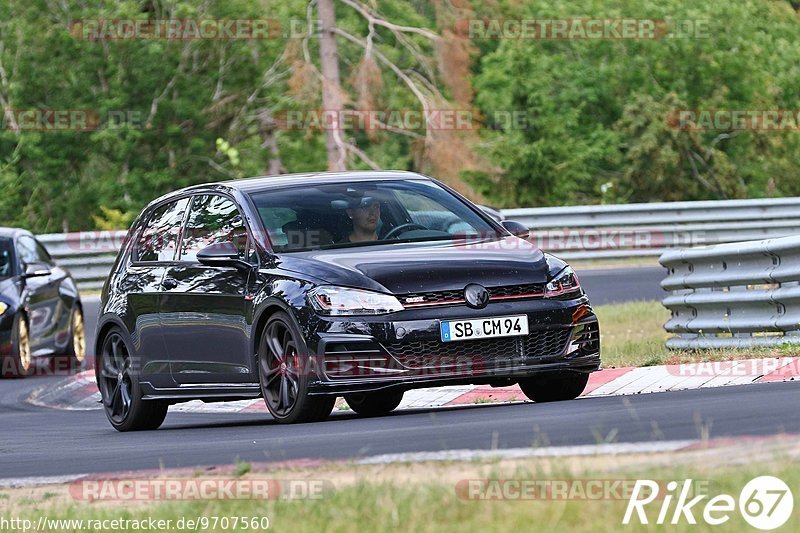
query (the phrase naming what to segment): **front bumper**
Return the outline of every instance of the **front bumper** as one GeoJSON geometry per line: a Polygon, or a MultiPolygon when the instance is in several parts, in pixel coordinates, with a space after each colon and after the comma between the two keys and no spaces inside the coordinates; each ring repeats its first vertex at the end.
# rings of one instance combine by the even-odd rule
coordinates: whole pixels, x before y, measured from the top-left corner
{"type": "Polygon", "coordinates": [[[470,384],[511,385],[536,373],[567,370],[592,373],[600,367],[599,324],[586,296],[569,300],[526,300],[514,302],[491,303],[485,309],[476,310],[461,305],[409,310],[378,317],[316,317],[308,336],[316,367],[309,388],[309,394],[340,394],[390,389],[410,389],[431,386],[470,384]],[[439,325],[441,321],[511,315],[527,314],[530,333],[526,336],[458,341],[444,343],[440,341],[439,325]]]}

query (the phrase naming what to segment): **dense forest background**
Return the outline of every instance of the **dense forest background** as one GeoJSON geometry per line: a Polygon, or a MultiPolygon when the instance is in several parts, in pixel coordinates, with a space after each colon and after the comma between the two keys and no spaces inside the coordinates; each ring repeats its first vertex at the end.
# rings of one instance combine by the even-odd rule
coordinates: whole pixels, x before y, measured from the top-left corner
{"type": "Polygon", "coordinates": [[[638,202],[800,195],[800,131],[682,131],[666,119],[675,109],[800,110],[800,17],[793,2],[776,0],[362,0],[3,0],[0,4],[0,107],[5,110],[0,135],[0,225],[18,225],[40,232],[122,227],[148,202],[164,192],[195,183],[286,172],[382,168],[416,170],[440,178],[479,201],[499,207],[638,202]],[[705,32],[672,38],[629,40],[547,40],[486,38],[463,31],[465,19],[651,18],[702,23],[705,32]],[[88,39],[80,33],[82,19],[270,19],[278,26],[271,39],[229,40],[88,39]],[[287,113],[323,111],[469,110],[478,128],[346,128],[335,132],[317,127],[286,128],[287,113]],[[40,131],[14,127],[12,110],[95,110],[102,123],[91,131],[40,131]]]}

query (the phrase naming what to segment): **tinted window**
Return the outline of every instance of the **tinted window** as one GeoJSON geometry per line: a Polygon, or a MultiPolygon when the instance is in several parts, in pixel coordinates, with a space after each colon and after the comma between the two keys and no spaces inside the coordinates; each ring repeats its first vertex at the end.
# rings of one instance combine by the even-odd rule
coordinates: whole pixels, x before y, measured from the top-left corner
{"type": "Polygon", "coordinates": [[[41,246],[32,238],[27,236],[22,236],[18,238],[17,250],[21,262],[25,265],[32,263],[43,262],[48,262],[49,256],[44,251],[44,256],[40,255],[40,250],[41,246]]]}
{"type": "Polygon", "coordinates": [[[12,276],[13,272],[13,247],[11,239],[0,239],[0,279],[12,276]]]}
{"type": "Polygon", "coordinates": [[[398,180],[394,181],[364,181],[288,188],[252,193],[252,198],[275,250],[284,252],[373,245],[401,241],[406,242],[471,238],[496,237],[497,233],[488,222],[459,199],[432,181],[424,180],[398,180]]]}
{"type": "Polygon", "coordinates": [[[173,261],[177,247],[181,225],[189,202],[189,197],[158,207],[151,216],[138,241],[134,254],[135,261],[173,261]]]}
{"type": "Polygon", "coordinates": [[[240,258],[244,260],[247,256],[247,232],[243,219],[234,202],[225,197],[217,195],[202,195],[194,198],[185,228],[179,261],[195,262],[197,252],[212,244],[224,242],[232,242],[238,249],[240,258]]]}

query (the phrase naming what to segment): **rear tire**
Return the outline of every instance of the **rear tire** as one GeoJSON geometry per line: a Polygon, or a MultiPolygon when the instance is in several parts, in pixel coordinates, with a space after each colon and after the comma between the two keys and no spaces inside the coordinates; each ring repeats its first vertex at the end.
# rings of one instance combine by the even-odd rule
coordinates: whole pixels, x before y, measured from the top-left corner
{"type": "Polygon", "coordinates": [[[0,356],[0,363],[2,363],[2,368],[0,368],[0,377],[9,378],[23,378],[28,376],[32,373],[33,363],[30,347],[30,336],[27,318],[24,314],[20,313],[17,317],[14,334],[12,339],[11,354],[0,356]]]}
{"type": "Polygon", "coordinates": [[[300,331],[293,320],[287,313],[280,311],[270,316],[262,333],[258,353],[259,380],[264,401],[272,417],[279,423],[289,424],[321,421],[327,418],[333,410],[336,396],[309,396],[309,378],[311,377],[310,358],[305,355],[308,351],[300,331]]]}
{"type": "Polygon", "coordinates": [[[576,399],[584,390],[588,382],[589,374],[583,372],[563,371],[540,374],[520,380],[519,385],[523,393],[531,400],[538,403],[576,399]]]}
{"type": "Polygon", "coordinates": [[[152,400],[143,400],[137,372],[132,363],[131,351],[122,331],[115,327],[109,331],[103,341],[101,351],[97,356],[96,375],[105,413],[111,424],[116,430],[122,432],[148,430],[154,430],[161,426],[167,414],[169,405],[166,401],[152,400]]]}
{"type": "Polygon", "coordinates": [[[368,417],[385,415],[397,408],[403,399],[404,391],[395,392],[379,391],[378,392],[358,393],[348,394],[344,396],[345,400],[350,408],[359,415],[368,417]]]}

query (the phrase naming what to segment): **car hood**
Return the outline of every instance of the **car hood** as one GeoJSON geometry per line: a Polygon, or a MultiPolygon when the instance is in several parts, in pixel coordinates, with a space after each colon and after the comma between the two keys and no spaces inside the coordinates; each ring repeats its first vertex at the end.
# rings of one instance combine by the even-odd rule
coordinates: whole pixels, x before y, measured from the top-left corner
{"type": "Polygon", "coordinates": [[[401,243],[354,249],[325,250],[287,254],[279,258],[279,268],[312,276],[325,283],[375,290],[397,294],[460,289],[470,283],[478,283],[488,287],[548,282],[548,264],[542,251],[518,237],[505,237],[476,243],[457,242],[431,243],[401,243]]]}

